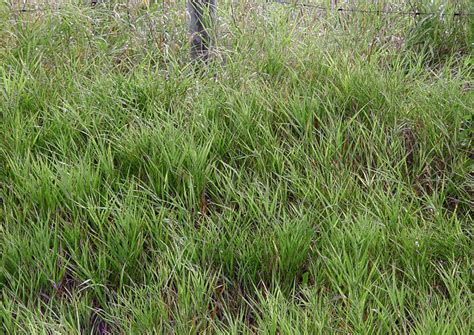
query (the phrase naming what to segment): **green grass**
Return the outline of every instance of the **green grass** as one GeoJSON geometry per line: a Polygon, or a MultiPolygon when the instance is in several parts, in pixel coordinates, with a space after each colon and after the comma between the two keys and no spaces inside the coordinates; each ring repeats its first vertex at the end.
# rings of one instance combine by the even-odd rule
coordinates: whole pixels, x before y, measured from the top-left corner
{"type": "Polygon", "coordinates": [[[277,5],[220,7],[219,40],[210,63],[204,67],[189,62],[183,4],[164,8],[154,4],[149,11],[67,6],[56,12],[12,14],[6,6],[0,8],[0,246],[1,321],[5,333],[41,334],[246,333],[291,334],[369,333],[466,334],[473,332],[473,114],[473,18],[374,16],[355,14],[335,16],[277,5]]]}

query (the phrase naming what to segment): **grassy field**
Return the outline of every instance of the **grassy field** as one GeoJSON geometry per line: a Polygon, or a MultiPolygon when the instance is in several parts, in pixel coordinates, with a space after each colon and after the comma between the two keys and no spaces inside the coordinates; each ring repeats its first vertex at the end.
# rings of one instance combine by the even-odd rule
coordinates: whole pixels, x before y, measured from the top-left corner
{"type": "MultiPolygon", "coordinates": [[[[473,236],[474,26],[472,17],[336,14],[272,4],[220,5],[217,43],[208,66],[190,63],[183,3],[148,8],[102,5],[94,7],[65,5],[56,11],[17,13],[0,4],[0,278],[1,292],[0,319],[5,334],[215,334],[261,333],[266,334],[468,334],[473,332],[473,236]]],[[[467,0],[452,10],[474,11],[467,0]]],[[[425,10],[440,10],[435,4],[425,10]]]]}

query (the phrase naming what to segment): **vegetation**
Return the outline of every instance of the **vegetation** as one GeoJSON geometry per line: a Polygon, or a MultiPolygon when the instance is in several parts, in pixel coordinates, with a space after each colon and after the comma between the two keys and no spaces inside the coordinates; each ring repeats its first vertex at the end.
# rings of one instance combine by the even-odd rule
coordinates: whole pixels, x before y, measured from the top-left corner
{"type": "MultiPolygon", "coordinates": [[[[366,333],[467,334],[473,331],[472,305],[473,233],[473,29],[472,18],[449,15],[457,8],[444,8],[446,16],[369,15],[358,13],[338,14],[276,4],[223,6],[219,7],[218,43],[208,64],[190,63],[183,3],[129,9],[104,3],[95,7],[65,5],[58,10],[19,13],[0,6],[0,124],[1,316],[4,333],[42,334],[245,333],[290,334],[366,333]]],[[[473,4],[466,0],[459,8],[472,11],[473,4]]]]}

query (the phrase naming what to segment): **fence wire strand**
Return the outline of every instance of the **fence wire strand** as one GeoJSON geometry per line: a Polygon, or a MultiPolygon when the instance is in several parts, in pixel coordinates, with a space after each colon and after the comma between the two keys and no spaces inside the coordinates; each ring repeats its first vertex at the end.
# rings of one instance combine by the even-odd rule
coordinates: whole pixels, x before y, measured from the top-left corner
{"type": "Polygon", "coordinates": [[[273,0],[272,2],[281,4],[299,7],[306,7],[315,9],[323,11],[328,11],[345,12],[358,13],[380,15],[384,14],[405,15],[414,16],[429,15],[437,15],[444,16],[448,15],[457,16],[474,16],[474,13],[455,12],[453,13],[436,12],[418,11],[387,10],[380,9],[374,10],[369,9],[353,8],[346,8],[342,7],[334,8],[330,8],[323,6],[317,5],[310,3],[293,2],[280,0],[273,0]]]}
{"type": "MultiPolygon", "coordinates": [[[[395,10],[373,9],[349,8],[342,7],[334,8],[308,3],[296,2],[280,0],[271,0],[267,2],[283,5],[309,8],[321,11],[343,13],[343,12],[367,14],[372,15],[395,15],[418,16],[432,16],[434,15],[439,16],[470,17],[474,16],[474,13],[468,12],[458,12],[446,13],[442,11],[433,12],[425,11],[411,11],[395,10]]],[[[21,13],[55,11],[61,11],[63,7],[54,7],[52,6],[47,8],[32,8],[10,9],[11,12],[21,13]]],[[[91,7],[95,7],[97,3],[91,2],[91,7]]]]}

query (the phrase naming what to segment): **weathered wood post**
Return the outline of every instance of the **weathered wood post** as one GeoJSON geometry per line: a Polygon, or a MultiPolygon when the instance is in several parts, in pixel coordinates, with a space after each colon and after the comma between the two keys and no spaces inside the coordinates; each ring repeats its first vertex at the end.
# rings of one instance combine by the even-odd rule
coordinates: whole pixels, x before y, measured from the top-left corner
{"type": "Polygon", "coordinates": [[[205,60],[209,57],[210,48],[213,42],[213,34],[212,30],[215,22],[216,0],[187,0],[187,6],[190,40],[190,50],[191,58],[205,60]]]}

